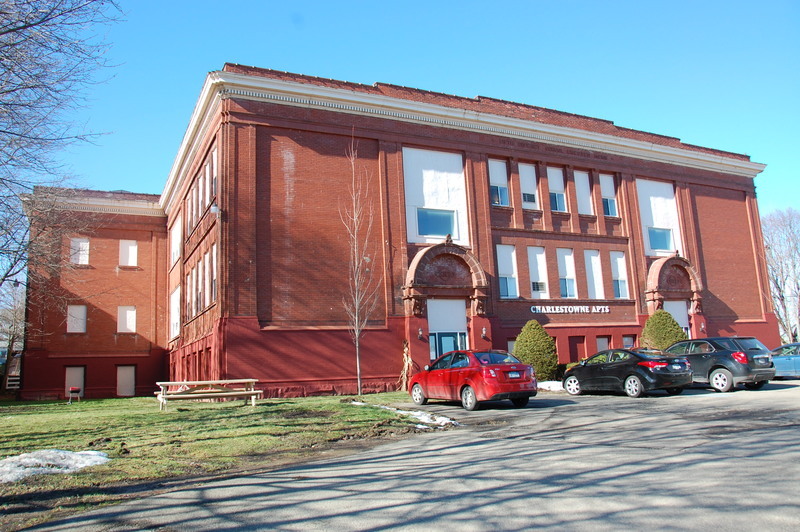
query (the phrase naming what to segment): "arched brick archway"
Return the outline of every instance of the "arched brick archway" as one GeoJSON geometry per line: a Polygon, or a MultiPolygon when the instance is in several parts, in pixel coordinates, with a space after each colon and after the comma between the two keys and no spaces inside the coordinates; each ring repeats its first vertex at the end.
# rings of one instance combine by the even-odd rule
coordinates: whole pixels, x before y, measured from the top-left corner
{"type": "Polygon", "coordinates": [[[432,331],[428,328],[432,322],[428,313],[428,304],[431,299],[441,300],[448,299],[465,301],[468,345],[473,348],[491,348],[490,332],[491,325],[486,315],[486,309],[488,297],[488,284],[485,271],[476,257],[468,250],[453,243],[449,237],[445,242],[422,249],[418,252],[410,263],[403,288],[406,334],[412,359],[421,366],[429,360],[433,350],[432,343],[440,347],[437,343],[443,333],[432,331]]]}
{"type": "Polygon", "coordinates": [[[653,262],[649,268],[645,294],[648,314],[652,315],[655,311],[663,308],[665,301],[683,300],[688,301],[693,337],[699,336],[705,329],[704,321],[700,315],[702,315],[702,292],[704,288],[698,273],[687,259],[676,254],[672,256],[661,258],[653,262]]]}
{"type": "Polygon", "coordinates": [[[430,297],[468,298],[471,303],[471,313],[475,316],[484,316],[488,294],[488,285],[485,272],[478,260],[469,250],[455,244],[448,238],[445,242],[420,250],[416,255],[409,266],[403,291],[403,298],[405,302],[405,315],[424,317],[426,312],[426,300],[430,297]]]}

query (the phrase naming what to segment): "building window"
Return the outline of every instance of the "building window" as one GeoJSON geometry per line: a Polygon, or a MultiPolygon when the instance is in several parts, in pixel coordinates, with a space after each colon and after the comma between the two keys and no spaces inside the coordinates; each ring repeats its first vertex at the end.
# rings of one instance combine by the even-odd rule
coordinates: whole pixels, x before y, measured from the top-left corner
{"type": "Polygon", "coordinates": [[[181,255],[182,241],[182,222],[180,216],[176,218],[170,232],[170,264],[173,265],[178,261],[181,255]]]}
{"type": "Polygon", "coordinates": [[[72,264],[83,265],[89,265],[89,238],[70,238],[70,261],[72,264]]]}
{"type": "Polygon", "coordinates": [[[180,322],[181,324],[180,315],[180,285],[170,294],[170,338],[176,338],[180,333],[180,322]]]}
{"type": "Polygon", "coordinates": [[[588,299],[605,299],[604,292],[602,270],[599,250],[585,250],[584,255],[587,281],[588,299]]]}
{"type": "Polygon", "coordinates": [[[650,249],[654,251],[671,251],[674,247],[672,244],[672,233],[671,229],[665,228],[648,227],[648,234],[650,249]]]}
{"type": "Polygon", "coordinates": [[[120,333],[136,333],[136,306],[118,306],[118,316],[117,323],[118,321],[117,332],[120,333]]]}
{"type": "Polygon", "coordinates": [[[616,197],[616,189],[613,175],[605,174],[600,174],[600,181],[604,215],[608,217],[617,217],[618,215],[616,197]]]}
{"type": "Polygon", "coordinates": [[[508,177],[506,162],[501,160],[494,160],[490,159],[488,162],[490,183],[490,190],[491,204],[494,206],[509,206],[508,177]]]}
{"type": "Polygon", "coordinates": [[[623,343],[623,348],[628,349],[630,349],[634,347],[636,343],[636,336],[632,335],[625,335],[622,337],[623,343]]]}
{"type": "Polygon", "coordinates": [[[136,240],[120,240],[119,255],[119,265],[122,266],[134,267],[138,265],[138,246],[136,240]]]}
{"type": "Polygon", "coordinates": [[[217,247],[216,243],[212,245],[211,258],[211,300],[216,302],[217,296],[217,247]]]}
{"type": "Polygon", "coordinates": [[[615,299],[628,299],[629,297],[627,275],[627,270],[624,252],[615,251],[610,252],[613,286],[615,299]]]}
{"type": "Polygon", "coordinates": [[[496,247],[498,266],[498,274],[500,293],[500,298],[518,298],[518,290],[516,270],[515,247],[511,245],[497,245],[496,247]]]}
{"type": "Polygon", "coordinates": [[[534,164],[520,163],[519,166],[520,184],[522,193],[522,205],[523,209],[533,209],[537,210],[540,208],[537,199],[537,185],[536,168],[534,164]]]}
{"type": "Polygon", "coordinates": [[[194,315],[193,310],[193,304],[192,299],[193,293],[192,284],[193,274],[193,270],[190,270],[187,276],[186,281],[186,295],[185,299],[186,307],[186,320],[190,319],[194,315]]]}
{"type": "Polygon", "coordinates": [[[211,304],[211,267],[210,252],[206,252],[204,256],[203,262],[204,282],[204,288],[203,290],[205,299],[204,300],[204,306],[207,307],[211,304]]]}
{"type": "Polygon", "coordinates": [[[218,179],[217,162],[217,154],[216,149],[212,151],[212,169],[211,192],[211,198],[215,197],[217,194],[217,183],[218,179]]]}
{"type": "Polygon", "coordinates": [[[565,189],[563,169],[554,167],[547,167],[548,184],[550,193],[550,206],[552,211],[559,212],[567,212],[566,203],[565,189]]]}
{"type": "Polygon", "coordinates": [[[574,178],[576,189],[578,208],[578,213],[584,215],[593,215],[594,213],[591,191],[590,177],[588,172],[584,171],[574,171],[574,178]]]}
{"type": "Polygon", "coordinates": [[[597,351],[603,351],[609,349],[611,346],[611,336],[597,336],[596,339],[597,347],[597,351]]]}
{"type": "Polygon", "coordinates": [[[417,208],[417,217],[419,236],[434,236],[443,237],[449,234],[455,239],[456,235],[454,233],[456,229],[455,211],[423,208],[417,208]]]}
{"type": "Polygon", "coordinates": [[[84,305],[67,305],[67,333],[86,333],[87,327],[87,307],[84,305]]]}
{"type": "Polygon", "coordinates": [[[411,148],[403,148],[403,173],[406,209],[407,237],[410,243],[438,243],[448,233],[457,245],[469,246],[469,234],[467,210],[466,180],[464,174],[463,154],[411,148]]]}
{"type": "Polygon", "coordinates": [[[549,294],[547,284],[547,267],[544,247],[536,247],[532,246],[527,248],[528,254],[529,273],[531,282],[531,298],[536,299],[549,299],[549,294]]]}
{"type": "Polygon", "coordinates": [[[636,183],[639,205],[640,219],[645,247],[645,254],[649,256],[667,256],[677,251],[682,252],[679,214],[673,183],[647,180],[637,178],[636,183]]]}
{"type": "Polygon", "coordinates": [[[557,257],[559,277],[560,293],[561,298],[577,298],[575,282],[575,271],[573,255],[573,249],[557,248],[557,257]]]}

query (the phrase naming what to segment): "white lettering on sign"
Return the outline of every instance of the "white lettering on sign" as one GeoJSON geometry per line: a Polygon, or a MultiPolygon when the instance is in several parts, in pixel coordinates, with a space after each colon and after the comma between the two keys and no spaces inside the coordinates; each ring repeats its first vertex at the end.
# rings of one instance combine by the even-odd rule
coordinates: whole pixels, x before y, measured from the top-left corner
{"type": "Polygon", "coordinates": [[[587,305],[577,305],[573,306],[563,305],[549,305],[539,306],[535,305],[530,307],[531,313],[538,314],[583,314],[606,313],[610,313],[610,306],[598,305],[593,306],[587,305]]]}

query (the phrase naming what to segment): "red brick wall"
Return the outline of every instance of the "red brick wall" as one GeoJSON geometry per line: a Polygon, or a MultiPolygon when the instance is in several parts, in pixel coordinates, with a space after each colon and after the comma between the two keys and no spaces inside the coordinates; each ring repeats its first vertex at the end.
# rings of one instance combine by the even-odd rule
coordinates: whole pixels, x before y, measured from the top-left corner
{"type": "Polygon", "coordinates": [[[28,311],[31,324],[23,364],[23,383],[21,397],[32,398],[63,397],[65,366],[86,366],[85,396],[90,397],[114,396],[116,392],[116,365],[136,365],[136,394],[151,394],[155,381],[165,377],[164,349],[166,338],[166,231],[164,218],[115,214],[99,215],[80,215],[91,219],[92,229],[79,234],[65,236],[62,240],[63,257],[69,254],[69,236],[86,236],[90,240],[89,266],[64,265],[60,275],[43,284],[31,286],[28,311]],[[66,333],[66,308],[67,304],[85,304],[87,308],[86,333],[66,333]],[[117,306],[136,306],[136,333],[117,333],[117,306]],[[119,267],[119,240],[137,240],[137,267],[119,267]],[[39,289],[51,296],[44,300],[35,297],[39,289]]]}

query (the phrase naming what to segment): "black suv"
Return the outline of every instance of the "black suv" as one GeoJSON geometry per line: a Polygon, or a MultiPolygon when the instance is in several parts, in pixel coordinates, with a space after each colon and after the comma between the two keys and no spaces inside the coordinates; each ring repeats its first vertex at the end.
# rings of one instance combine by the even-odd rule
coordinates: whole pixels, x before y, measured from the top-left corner
{"type": "Polygon", "coordinates": [[[689,360],[693,374],[693,382],[698,383],[708,383],[714,389],[721,392],[728,392],[736,385],[741,383],[749,390],[759,389],[775,376],[775,370],[769,350],[758,339],[751,337],[716,337],[681,341],[674,344],[665,350],[667,353],[683,356],[689,360]]]}

